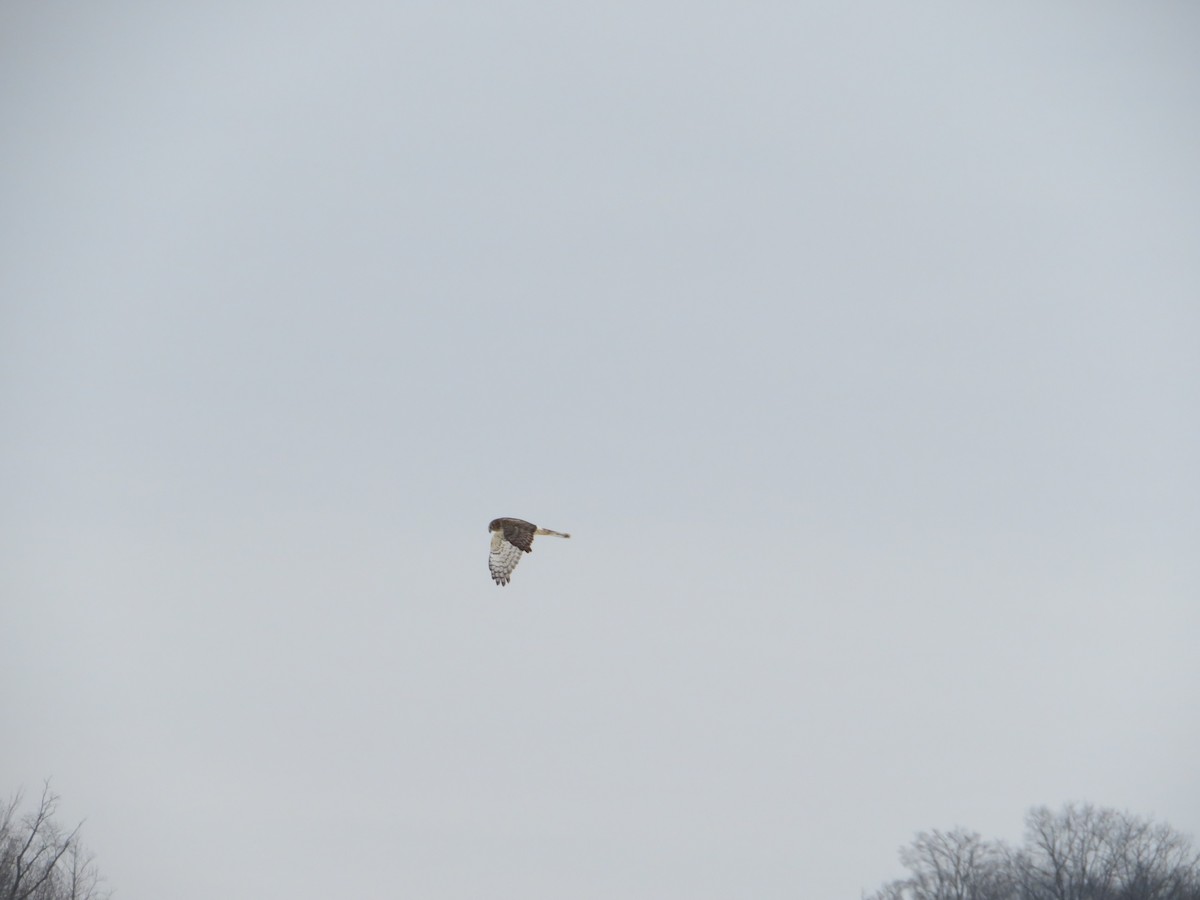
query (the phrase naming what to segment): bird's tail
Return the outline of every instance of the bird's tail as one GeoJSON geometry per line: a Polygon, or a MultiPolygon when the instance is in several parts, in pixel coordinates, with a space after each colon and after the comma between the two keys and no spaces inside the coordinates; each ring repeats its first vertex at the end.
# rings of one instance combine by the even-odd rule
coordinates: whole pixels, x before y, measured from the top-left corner
{"type": "Polygon", "coordinates": [[[535,533],[538,535],[546,535],[557,536],[563,538],[570,538],[569,534],[559,532],[543,528],[538,528],[535,533]]]}

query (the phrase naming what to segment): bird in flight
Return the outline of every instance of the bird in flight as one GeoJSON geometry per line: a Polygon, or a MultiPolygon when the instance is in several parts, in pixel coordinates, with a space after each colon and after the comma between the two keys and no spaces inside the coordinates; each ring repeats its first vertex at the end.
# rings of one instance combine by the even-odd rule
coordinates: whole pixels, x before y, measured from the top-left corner
{"type": "Polygon", "coordinates": [[[505,585],[510,582],[511,575],[521,558],[522,554],[532,552],[532,542],[535,535],[551,535],[568,539],[571,535],[542,528],[521,519],[504,517],[492,520],[488,527],[491,537],[491,547],[489,557],[489,568],[493,579],[497,585],[505,585]]]}

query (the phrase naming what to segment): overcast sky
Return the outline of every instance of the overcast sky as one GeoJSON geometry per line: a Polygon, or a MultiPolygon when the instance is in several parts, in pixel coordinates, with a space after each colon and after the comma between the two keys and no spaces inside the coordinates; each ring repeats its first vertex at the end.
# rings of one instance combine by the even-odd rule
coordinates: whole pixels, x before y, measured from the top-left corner
{"type": "Polygon", "coordinates": [[[895,851],[919,829],[960,825],[1013,840],[1030,805],[1090,800],[1200,831],[1200,14],[1192,3],[533,3],[16,3],[0,9],[0,795],[52,781],[122,900],[241,898],[854,898],[900,872],[895,851]],[[540,539],[504,589],[487,576],[488,520],[504,514],[574,535],[540,539]]]}

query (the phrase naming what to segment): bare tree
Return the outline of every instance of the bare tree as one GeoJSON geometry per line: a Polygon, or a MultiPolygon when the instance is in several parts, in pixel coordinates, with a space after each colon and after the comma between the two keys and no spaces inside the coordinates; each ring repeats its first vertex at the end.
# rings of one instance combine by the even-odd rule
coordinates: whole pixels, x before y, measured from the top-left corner
{"type": "Polygon", "coordinates": [[[1016,862],[1027,900],[1177,900],[1200,887],[1200,855],[1192,848],[1190,839],[1164,824],[1157,824],[1112,810],[1085,805],[1069,804],[1056,814],[1044,807],[1032,809],[1026,820],[1026,845],[1016,862]]]}
{"type": "Polygon", "coordinates": [[[1127,820],[1123,824],[1117,847],[1118,856],[1116,863],[1124,892],[1121,900],[1172,900],[1179,897],[1188,900],[1200,900],[1200,852],[1193,849],[1189,840],[1166,824],[1127,820]]]}
{"type": "Polygon", "coordinates": [[[919,833],[910,845],[900,850],[900,860],[911,874],[908,878],[891,882],[873,896],[869,900],[1007,900],[1014,895],[1007,865],[1008,855],[1003,845],[983,840],[979,834],[956,828],[948,832],[936,830],[919,833]]]}
{"type": "Polygon", "coordinates": [[[1043,807],[1032,809],[1026,817],[1025,842],[1017,848],[983,840],[978,834],[962,830],[922,832],[900,852],[901,861],[909,871],[909,876],[889,883],[866,900],[1200,900],[1200,855],[1188,837],[1163,824],[1158,824],[1110,809],[1070,803],[1057,813],[1043,807]]]}
{"type": "Polygon", "coordinates": [[[1026,818],[1026,853],[1023,859],[1023,880],[1029,897],[1039,900],[1112,900],[1116,884],[1116,866],[1110,844],[1117,826],[1118,814],[1113,810],[1068,804],[1058,815],[1045,807],[1033,808],[1026,818]]]}
{"type": "Polygon", "coordinates": [[[108,895],[100,890],[100,878],[91,856],[81,847],[79,837],[81,824],[65,833],[54,820],[59,798],[45,782],[36,809],[18,819],[22,796],[19,792],[8,802],[0,805],[0,900],[102,900],[108,895]]]}

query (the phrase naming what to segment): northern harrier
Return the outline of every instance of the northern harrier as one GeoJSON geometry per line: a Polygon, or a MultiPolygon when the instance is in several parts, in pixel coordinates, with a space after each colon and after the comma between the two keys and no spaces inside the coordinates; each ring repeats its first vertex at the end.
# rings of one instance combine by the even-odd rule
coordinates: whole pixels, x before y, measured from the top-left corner
{"type": "Polygon", "coordinates": [[[568,539],[571,535],[537,527],[529,522],[514,518],[496,518],[488,525],[491,536],[491,548],[489,558],[489,569],[496,584],[502,586],[509,583],[511,575],[521,558],[522,554],[532,552],[532,542],[535,535],[551,535],[568,539]]]}

